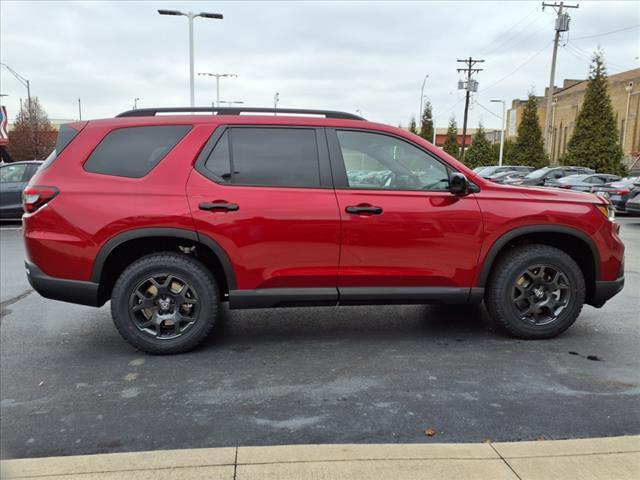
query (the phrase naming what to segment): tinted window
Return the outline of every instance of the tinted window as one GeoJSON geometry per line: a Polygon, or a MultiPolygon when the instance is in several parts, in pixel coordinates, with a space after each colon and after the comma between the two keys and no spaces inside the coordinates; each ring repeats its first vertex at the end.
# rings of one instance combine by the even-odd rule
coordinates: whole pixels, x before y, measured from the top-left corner
{"type": "Polygon", "coordinates": [[[367,189],[414,190],[438,190],[448,188],[448,171],[443,164],[425,152],[407,142],[390,136],[373,133],[350,131],[338,131],[337,134],[346,170],[349,187],[367,189]]]}
{"type": "Polygon", "coordinates": [[[7,182],[22,182],[26,169],[28,165],[26,164],[19,164],[17,165],[5,165],[0,168],[0,182],[4,183],[7,182]]]}
{"type": "Polygon", "coordinates": [[[298,128],[229,128],[218,142],[204,166],[223,180],[234,184],[268,186],[319,187],[320,181],[317,143],[315,130],[298,128]]]}
{"type": "Polygon", "coordinates": [[[123,128],[111,131],[98,145],[84,165],[85,170],[95,173],[118,176],[137,178],[142,177],[150,172],[186,134],[192,126],[184,125],[171,125],[169,126],[152,126],[123,128]]]}

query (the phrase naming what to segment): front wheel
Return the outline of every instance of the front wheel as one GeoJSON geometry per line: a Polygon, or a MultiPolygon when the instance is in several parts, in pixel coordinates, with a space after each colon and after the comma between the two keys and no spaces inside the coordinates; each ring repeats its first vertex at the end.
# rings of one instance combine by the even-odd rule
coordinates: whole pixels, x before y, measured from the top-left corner
{"type": "Polygon", "coordinates": [[[581,311],[585,298],[585,284],[582,272],[572,257],[561,250],[547,245],[525,245],[514,249],[506,253],[498,260],[493,268],[485,293],[485,302],[491,316],[498,326],[517,337],[525,339],[541,339],[554,337],[562,333],[574,323],[581,311]]]}
{"type": "Polygon", "coordinates": [[[112,292],[111,305],[112,318],[116,327],[125,340],[133,346],[150,354],[172,354],[185,352],[192,349],[204,340],[213,329],[219,308],[219,296],[215,280],[207,268],[195,258],[169,252],[147,255],[129,265],[119,277],[112,292]]]}

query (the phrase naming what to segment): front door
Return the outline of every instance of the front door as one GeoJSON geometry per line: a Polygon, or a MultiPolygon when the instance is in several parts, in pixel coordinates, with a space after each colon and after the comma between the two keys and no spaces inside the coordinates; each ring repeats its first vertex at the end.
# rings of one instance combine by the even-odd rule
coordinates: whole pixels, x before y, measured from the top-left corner
{"type": "Polygon", "coordinates": [[[318,304],[335,304],[337,300],[337,273],[339,253],[340,216],[332,184],[324,130],[315,128],[255,126],[223,126],[217,128],[198,159],[187,186],[187,194],[197,230],[217,242],[227,254],[236,277],[236,284],[230,293],[231,307],[236,308],[262,307],[311,303],[318,304]]]}
{"type": "Polygon", "coordinates": [[[369,303],[378,299],[382,302],[396,299],[400,302],[436,300],[459,302],[469,294],[481,247],[482,229],[481,213],[474,195],[454,196],[448,191],[448,177],[451,167],[428,152],[399,137],[369,131],[332,129],[327,131],[337,197],[342,220],[341,249],[338,283],[341,303],[369,303]]]}

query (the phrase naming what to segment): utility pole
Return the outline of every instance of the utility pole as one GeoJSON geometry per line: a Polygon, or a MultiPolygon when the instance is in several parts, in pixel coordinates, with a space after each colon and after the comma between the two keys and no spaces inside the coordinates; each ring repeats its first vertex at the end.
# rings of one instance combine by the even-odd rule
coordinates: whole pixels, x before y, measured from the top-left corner
{"type": "Polygon", "coordinates": [[[464,72],[468,75],[466,81],[459,81],[458,88],[466,90],[466,94],[463,127],[463,134],[460,158],[463,158],[466,144],[466,137],[470,92],[477,92],[478,86],[478,82],[470,77],[474,74],[479,72],[483,69],[473,68],[475,64],[485,62],[481,59],[474,59],[470,57],[467,59],[458,59],[457,62],[466,64],[466,68],[457,68],[458,73],[464,72]]]}
{"type": "Polygon", "coordinates": [[[83,120],[82,119],[81,101],[80,97],[79,99],[78,97],[78,105],[79,121],[83,120]]]}
{"type": "Polygon", "coordinates": [[[541,7],[552,7],[557,13],[557,17],[555,23],[555,33],[549,85],[547,92],[545,116],[544,141],[545,152],[550,153],[551,143],[550,139],[551,135],[552,109],[552,102],[554,90],[556,61],[557,57],[557,51],[561,33],[569,30],[570,17],[563,9],[574,8],[579,8],[579,5],[565,5],[563,1],[559,2],[549,3],[543,2],[541,7]]]}

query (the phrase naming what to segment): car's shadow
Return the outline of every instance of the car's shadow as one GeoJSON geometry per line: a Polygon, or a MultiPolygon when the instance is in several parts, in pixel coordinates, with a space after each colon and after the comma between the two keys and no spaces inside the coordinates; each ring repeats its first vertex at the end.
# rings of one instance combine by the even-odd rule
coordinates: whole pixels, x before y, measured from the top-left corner
{"type": "Polygon", "coordinates": [[[479,338],[503,337],[501,333],[495,330],[485,309],[480,305],[430,305],[339,307],[250,310],[245,311],[229,310],[225,304],[213,334],[203,344],[201,349],[235,345],[293,341],[320,342],[342,341],[350,339],[357,341],[389,341],[414,340],[418,336],[442,341],[479,338]]]}

